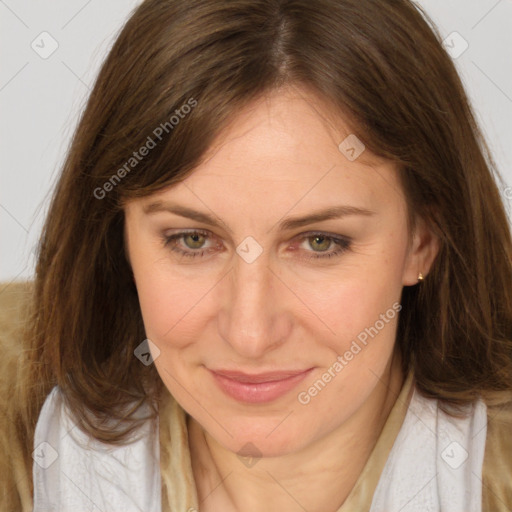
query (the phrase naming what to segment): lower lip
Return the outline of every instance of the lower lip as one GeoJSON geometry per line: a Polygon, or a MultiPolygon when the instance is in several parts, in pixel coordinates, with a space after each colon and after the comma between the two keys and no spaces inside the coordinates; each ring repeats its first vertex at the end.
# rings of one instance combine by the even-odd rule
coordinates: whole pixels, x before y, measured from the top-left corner
{"type": "Polygon", "coordinates": [[[214,372],[210,372],[221,389],[225,393],[229,396],[239,401],[249,403],[263,403],[272,401],[284,395],[300,383],[310,374],[313,369],[312,368],[304,372],[281,380],[257,383],[252,383],[242,382],[228,378],[214,372]]]}

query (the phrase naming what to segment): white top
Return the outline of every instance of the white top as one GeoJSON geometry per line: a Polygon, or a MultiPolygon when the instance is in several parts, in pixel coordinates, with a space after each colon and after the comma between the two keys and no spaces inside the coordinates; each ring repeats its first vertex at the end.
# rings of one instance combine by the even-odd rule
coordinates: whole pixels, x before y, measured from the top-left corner
{"type": "MultiPolygon", "coordinates": [[[[103,444],[86,436],[72,421],[64,405],[59,389],[54,388],[44,403],[35,431],[33,475],[34,479],[34,512],[58,511],[63,512],[161,512],[161,478],[160,474],[158,421],[146,422],[138,439],[129,445],[115,447],[103,444]]],[[[482,492],[482,470],[487,430],[487,408],[481,400],[468,408],[468,416],[461,420],[447,415],[439,409],[437,400],[424,398],[415,389],[403,424],[387,460],[374,495],[370,512],[481,512],[482,492]]]]}
{"type": "Polygon", "coordinates": [[[468,416],[463,419],[453,418],[439,409],[437,400],[424,398],[415,388],[404,421],[395,441],[380,478],[374,495],[370,512],[482,512],[482,471],[487,431],[487,409],[485,403],[479,399],[473,406],[467,408],[468,416]]]}
{"type": "Polygon", "coordinates": [[[125,446],[114,446],[105,444],[91,438],[81,431],[72,420],[63,402],[59,388],[55,387],[45,401],[36,426],[33,457],[34,499],[34,512],[161,512],[161,489],[158,435],[158,421],[148,422],[142,427],[140,440],[125,446]]]}

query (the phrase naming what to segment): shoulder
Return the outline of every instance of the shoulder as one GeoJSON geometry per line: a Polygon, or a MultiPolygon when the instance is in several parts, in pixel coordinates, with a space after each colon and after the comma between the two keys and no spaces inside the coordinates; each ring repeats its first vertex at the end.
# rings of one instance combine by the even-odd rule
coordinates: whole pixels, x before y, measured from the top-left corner
{"type": "Polygon", "coordinates": [[[483,470],[482,486],[483,500],[483,512],[510,512],[512,505],[512,397],[508,401],[500,405],[489,405],[487,411],[487,434],[483,470]]]}
{"type": "Polygon", "coordinates": [[[102,510],[124,510],[128,512],[133,510],[158,511],[160,492],[159,447],[155,422],[149,421],[142,426],[133,441],[122,445],[102,443],[82,431],[73,419],[72,415],[67,407],[61,390],[56,386],[47,397],[39,415],[34,438],[33,467],[34,495],[34,511],[51,509],[60,510],[88,510],[91,503],[102,510]]]}

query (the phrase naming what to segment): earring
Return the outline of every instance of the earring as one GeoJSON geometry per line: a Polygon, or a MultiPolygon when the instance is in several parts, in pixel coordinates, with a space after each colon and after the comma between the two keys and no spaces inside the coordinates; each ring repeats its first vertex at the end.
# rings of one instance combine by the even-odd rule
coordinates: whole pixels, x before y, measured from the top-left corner
{"type": "Polygon", "coordinates": [[[424,279],[424,277],[422,273],[420,272],[418,276],[418,282],[422,282],[424,279]]]}

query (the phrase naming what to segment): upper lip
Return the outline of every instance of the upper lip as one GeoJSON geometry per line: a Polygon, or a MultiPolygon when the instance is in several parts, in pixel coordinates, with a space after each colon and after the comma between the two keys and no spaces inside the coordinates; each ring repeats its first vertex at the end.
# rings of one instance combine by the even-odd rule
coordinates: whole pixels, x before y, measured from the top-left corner
{"type": "Polygon", "coordinates": [[[250,374],[235,370],[226,370],[222,369],[216,370],[210,370],[214,373],[236,381],[248,383],[257,383],[277,381],[286,379],[309,371],[312,368],[305,368],[307,369],[293,370],[289,370],[271,371],[254,374],[250,374]]]}

